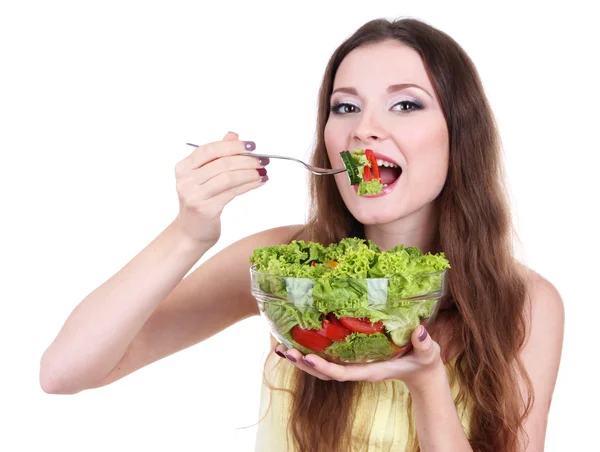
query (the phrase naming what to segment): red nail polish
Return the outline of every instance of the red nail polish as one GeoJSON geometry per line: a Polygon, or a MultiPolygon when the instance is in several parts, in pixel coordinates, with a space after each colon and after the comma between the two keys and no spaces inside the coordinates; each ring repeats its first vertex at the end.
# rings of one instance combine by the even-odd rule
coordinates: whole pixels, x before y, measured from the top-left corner
{"type": "Polygon", "coordinates": [[[251,141],[244,141],[244,146],[247,152],[248,151],[252,151],[256,149],[256,145],[255,142],[251,141]]]}
{"type": "Polygon", "coordinates": [[[275,350],[275,353],[282,358],[285,358],[285,355],[281,352],[277,350],[275,350]]]}
{"type": "Polygon", "coordinates": [[[261,176],[262,177],[267,175],[267,170],[264,168],[261,168],[257,169],[259,176],[261,176]]]}
{"type": "Polygon", "coordinates": [[[296,360],[293,356],[286,354],[285,353],[285,357],[292,362],[294,362],[295,364],[296,360]]]}
{"type": "Polygon", "coordinates": [[[427,338],[427,334],[428,334],[426,329],[423,325],[422,327],[421,325],[422,331],[418,338],[420,342],[422,342],[427,338]]]}

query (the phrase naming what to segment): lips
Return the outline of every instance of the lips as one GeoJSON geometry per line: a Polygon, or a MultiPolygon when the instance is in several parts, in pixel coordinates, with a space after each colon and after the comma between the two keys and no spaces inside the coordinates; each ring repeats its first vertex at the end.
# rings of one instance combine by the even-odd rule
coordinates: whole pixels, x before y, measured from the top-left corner
{"type": "Polygon", "coordinates": [[[382,161],[390,163],[398,167],[401,167],[401,165],[397,162],[393,160],[387,156],[378,152],[374,151],[374,154],[377,160],[382,160],[382,161]]]}

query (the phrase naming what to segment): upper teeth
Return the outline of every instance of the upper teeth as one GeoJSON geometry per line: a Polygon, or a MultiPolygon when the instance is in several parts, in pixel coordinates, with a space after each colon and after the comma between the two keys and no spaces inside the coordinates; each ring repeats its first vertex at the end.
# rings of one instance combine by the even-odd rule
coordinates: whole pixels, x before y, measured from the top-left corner
{"type": "Polygon", "coordinates": [[[381,159],[377,159],[377,162],[378,166],[392,167],[394,168],[398,167],[397,165],[388,161],[385,161],[381,159]]]}

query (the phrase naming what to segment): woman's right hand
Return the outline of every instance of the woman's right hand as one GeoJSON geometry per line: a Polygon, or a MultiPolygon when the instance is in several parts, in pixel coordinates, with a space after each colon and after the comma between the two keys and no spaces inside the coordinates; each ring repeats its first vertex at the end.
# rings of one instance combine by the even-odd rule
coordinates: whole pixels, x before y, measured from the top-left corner
{"type": "Polygon", "coordinates": [[[218,241],[221,231],[220,216],[224,207],[235,197],[258,187],[268,180],[264,167],[269,163],[267,159],[250,158],[238,155],[255,149],[255,143],[246,141],[240,141],[237,134],[229,132],[222,141],[205,144],[196,148],[190,155],[178,163],[175,168],[176,184],[179,200],[179,212],[175,222],[181,231],[196,243],[212,246],[218,241]]]}

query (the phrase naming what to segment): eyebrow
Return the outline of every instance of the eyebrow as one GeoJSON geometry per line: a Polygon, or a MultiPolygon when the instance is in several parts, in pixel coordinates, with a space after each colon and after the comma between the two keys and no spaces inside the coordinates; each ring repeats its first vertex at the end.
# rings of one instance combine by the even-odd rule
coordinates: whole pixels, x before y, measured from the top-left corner
{"type": "MultiPolygon", "coordinates": [[[[399,91],[409,87],[414,87],[419,89],[423,91],[427,94],[432,98],[431,94],[426,90],[418,85],[410,83],[403,83],[401,84],[396,84],[392,85],[387,88],[387,93],[391,93],[399,91]]],[[[342,92],[353,95],[358,95],[356,88],[346,87],[336,88],[332,93],[332,95],[338,92],[342,92]]]]}

